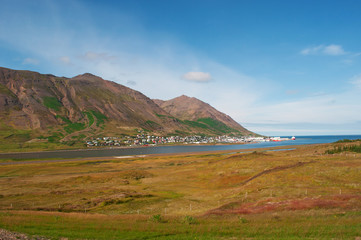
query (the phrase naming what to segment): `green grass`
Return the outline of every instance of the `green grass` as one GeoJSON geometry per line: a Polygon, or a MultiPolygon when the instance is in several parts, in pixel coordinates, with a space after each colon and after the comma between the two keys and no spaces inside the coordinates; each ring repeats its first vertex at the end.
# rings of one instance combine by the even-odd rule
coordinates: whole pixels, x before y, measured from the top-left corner
{"type": "Polygon", "coordinates": [[[174,119],[178,121],[180,121],[180,120],[172,116],[159,114],[156,113],[156,117],[157,116],[160,118],[167,118],[174,119]]]}
{"type": "Polygon", "coordinates": [[[72,123],[68,118],[63,116],[57,115],[56,114],[56,118],[58,118],[62,119],[65,123],[69,124],[72,123]]]}
{"type": "Polygon", "coordinates": [[[86,239],[181,239],[244,239],[248,238],[259,239],[355,239],[361,235],[361,212],[355,212],[343,215],[335,214],[325,214],[317,211],[307,214],[297,212],[291,213],[282,213],[277,215],[267,214],[237,217],[235,216],[226,218],[214,217],[209,218],[188,216],[184,217],[174,217],[157,214],[152,216],[134,215],[111,216],[105,215],[55,213],[23,212],[2,211],[0,215],[0,227],[14,231],[26,233],[30,235],[39,235],[53,238],[86,239]]]}
{"type": "Polygon", "coordinates": [[[96,126],[97,124],[97,128],[98,127],[103,124],[105,123],[105,122],[108,118],[106,116],[99,112],[98,111],[90,110],[91,113],[96,117],[97,121],[96,126]]]}
{"type": "Polygon", "coordinates": [[[65,126],[64,125],[64,130],[68,133],[70,134],[71,133],[85,129],[86,127],[84,123],[71,123],[69,124],[65,126]]]}
{"type": "Polygon", "coordinates": [[[156,116],[160,117],[158,118],[163,118],[168,117],[166,115],[158,114],[156,112],[156,116]]]}
{"type": "Polygon", "coordinates": [[[182,136],[186,136],[191,134],[188,132],[177,130],[176,129],[174,134],[167,134],[170,136],[177,135],[182,136]]]}
{"type": "Polygon", "coordinates": [[[3,151],[7,151],[13,149],[18,149],[23,147],[25,142],[30,140],[32,135],[30,130],[23,130],[15,129],[11,127],[4,124],[0,124],[0,149],[3,151]]]}
{"type": "Polygon", "coordinates": [[[145,123],[147,127],[149,127],[153,129],[156,129],[161,127],[159,124],[153,121],[149,120],[148,119],[145,123]]]}
{"type": "Polygon", "coordinates": [[[208,126],[202,123],[194,121],[186,120],[185,120],[181,122],[191,127],[195,127],[205,129],[209,128],[208,126]]]}
{"type": "Polygon", "coordinates": [[[344,140],[339,140],[334,143],[348,143],[357,142],[361,141],[361,139],[356,139],[352,140],[348,139],[342,139],[344,140]]]}
{"type": "Polygon", "coordinates": [[[48,137],[48,141],[51,143],[53,143],[57,142],[62,138],[65,136],[60,132],[55,132],[50,136],[48,137]]]}
{"type": "Polygon", "coordinates": [[[88,125],[89,127],[93,125],[94,121],[94,117],[92,113],[87,111],[85,111],[84,114],[86,114],[89,122],[88,125]]]}
{"type": "Polygon", "coordinates": [[[338,146],[331,149],[325,151],[326,154],[335,154],[344,152],[348,152],[361,153],[361,143],[360,145],[356,145],[342,146],[338,146]]]}
{"type": "Polygon", "coordinates": [[[217,132],[226,133],[228,133],[232,132],[237,131],[229,127],[223,123],[219,121],[215,120],[211,118],[201,118],[196,121],[198,122],[204,123],[206,124],[213,130],[217,132]]]}
{"type": "Polygon", "coordinates": [[[43,97],[43,102],[44,106],[48,107],[47,108],[55,110],[55,111],[59,111],[62,106],[61,102],[59,102],[57,98],[53,97],[43,97]]]}
{"type": "Polygon", "coordinates": [[[298,146],[294,151],[265,152],[251,150],[247,153],[211,153],[137,157],[126,159],[104,159],[38,163],[0,166],[0,228],[31,234],[42,235],[53,238],[88,239],[263,239],[355,239],[361,235],[360,154],[338,155],[319,154],[334,145],[298,146]],[[280,168],[283,166],[295,166],[291,168],[280,168]],[[306,164],[297,166],[300,161],[306,164]],[[246,184],[241,184],[250,179],[246,184]]]}

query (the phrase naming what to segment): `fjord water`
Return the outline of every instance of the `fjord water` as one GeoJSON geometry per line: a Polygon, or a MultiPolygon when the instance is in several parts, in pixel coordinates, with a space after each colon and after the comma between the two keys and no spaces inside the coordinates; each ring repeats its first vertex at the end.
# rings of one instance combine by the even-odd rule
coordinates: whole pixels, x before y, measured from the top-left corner
{"type": "Polygon", "coordinates": [[[329,136],[296,136],[296,140],[292,140],[279,142],[266,142],[247,144],[217,145],[186,145],[166,146],[144,147],[124,148],[90,149],[59,151],[38,152],[20,153],[6,153],[0,154],[0,159],[26,159],[71,158],[103,157],[110,157],[134,155],[163,154],[161,153],[186,153],[208,151],[236,150],[241,149],[252,149],[274,147],[312,144],[329,143],[344,139],[361,139],[361,135],[331,135],[329,136]]]}

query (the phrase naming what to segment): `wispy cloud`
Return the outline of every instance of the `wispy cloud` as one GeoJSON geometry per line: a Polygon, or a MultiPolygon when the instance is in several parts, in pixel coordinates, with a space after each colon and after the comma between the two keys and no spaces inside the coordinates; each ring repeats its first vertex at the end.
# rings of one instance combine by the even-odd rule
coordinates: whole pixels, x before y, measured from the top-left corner
{"type": "Polygon", "coordinates": [[[111,55],[107,53],[101,52],[97,52],[89,51],[82,55],[81,54],[81,58],[88,61],[110,61],[115,60],[118,58],[115,56],[111,55]]]}
{"type": "Polygon", "coordinates": [[[204,83],[209,82],[212,78],[211,74],[203,72],[189,72],[185,74],[182,77],[187,80],[190,81],[204,83]]]}
{"type": "Polygon", "coordinates": [[[290,89],[286,91],[286,94],[289,95],[295,95],[299,94],[300,91],[298,90],[292,89],[290,89]]]}
{"type": "Polygon", "coordinates": [[[298,136],[309,135],[339,135],[348,134],[352,135],[356,133],[361,133],[361,127],[359,122],[356,122],[344,124],[329,124],[325,123],[321,124],[310,123],[298,122],[299,123],[285,124],[269,123],[261,124],[247,123],[243,125],[253,131],[261,133],[265,135],[272,136],[280,135],[283,136],[287,136],[294,135],[298,136]]]}
{"type": "Polygon", "coordinates": [[[127,83],[127,85],[135,86],[137,84],[136,81],[130,80],[129,80],[125,83],[127,83]]]}
{"type": "Polygon", "coordinates": [[[331,44],[329,45],[321,45],[313,47],[309,47],[304,49],[300,52],[302,55],[326,55],[335,56],[344,55],[348,52],[345,52],[345,51],[341,45],[331,44]]]}
{"type": "Polygon", "coordinates": [[[336,56],[339,55],[343,55],[347,53],[343,50],[342,46],[338,45],[332,45],[334,44],[326,46],[325,46],[323,50],[323,53],[327,55],[332,55],[336,56]]]}
{"type": "Polygon", "coordinates": [[[269,123],[269,118],[280,124],[290,124],[288,123],[296,124],[301,122],[305,123],[324,124],[345,124],[360,121],[361,117],[359,113],[361,112],[361,105],[358,103],[361,101],[361,97],[358,91],[349,90],[351,91],[346,91],[336,94],[328,94],[317,96],[302,98],[292,101],[283,100],[282,102],[276,103],[265,104],[256,108],[248,109],[248,113],[245,117],[243,121],[264,124],[269,123]]]}
{"type": "Polygon", "coordinates": [[[71,58],[67,56],[63,56],[59,58],[60,61],[65,64],[68,65],[71,63],[70,59],[71,58]]]}
{"type": "Polygon", "coordinates": [[[300,53],[303,55],[312,55],[316,54],[320,52],[320,48],[321,49],[324,47],[321,45],[319,46],[306,48],[301,51],[300,53]]]}
{"type": "Polygon", "coordinates": [[[357,75],[353,77],[350,79],[350,83],[357,87],[359,89],[361,89],[361,74],[360,74],[358,75],[357,75]]]}
{"type": "Polygon", "coordinates": [[[39,64],[39,60],[32,58],[28,58],[24,59],[22,63],[25,65],[37,65],[39,64]]]}

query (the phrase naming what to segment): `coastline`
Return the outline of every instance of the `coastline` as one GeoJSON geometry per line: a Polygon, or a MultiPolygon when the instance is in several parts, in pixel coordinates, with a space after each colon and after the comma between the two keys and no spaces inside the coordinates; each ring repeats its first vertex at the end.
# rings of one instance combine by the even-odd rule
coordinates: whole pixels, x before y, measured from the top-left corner
{"type": "Polygon", "coordinates": [[[113,146],[94,148],[68,149],[64,150],[41,151],[33,152],[24,152],[0,153],[0,162],[11,161],[56,159],[79,159],[105,157],[110,158],[116,156],[126,156],[164,154],[170,154],[174,153],[178,154],[189,154],[197,152],[222,151],[224,150],[235,151],[242,149],[242,150],[271,148],[304,145],[309,145],[327,143],[332,143],[344,139],[359,139],[361,136],[359,135],[348,136],[344,135],[338,136],[312,136],[298,137],[294,140],[275,142],[243,143],[241,144],[230,143],[224,144],[220,143],[212,144],[171,144],[151,146],[113,146]]]}
{"type": "MultiPolygon", "coordinates": [[[[222,155],[241,153],[261,152],[278,151],[286,151],[295,150],[298,148],[309,146],[310,144],[305,145],[301,145],[285,146],[279,146],[260,148],[237,149],[227,150],[200,151],[194,152],[184,152],[164,153],[160,153],[141,155],[114,156],[98,157],[86,157],[74,158],[52,159],[46,159],[40,160],[42,159],[36,160],[32,159],[26,160],[26,159],[7,161],[0,162],[0,166],[3,165],[17,165],[26,164],[49,163],[68,162],[87,161],[91,162],[92,161],[113,161],[120,160],[118,161],[139,158],[163,157],[172,156],[180,156],[184,155],[189,156],[201,155],[218,154],[224,154],[222,155]]],[[[325,144],[312,144],[313,146],[322,145],[327,145],[325,144]]]]}
{"type": "Polygon", "coordinates": [[[60,152],[64,152],[85,151],[92,151],[103,150],[124,149],[135,149],[148,148],[165,147],[170,146],[168,147],[177,146],[214,146],[235,145],[258,144],[255,142],[251,143],[220,143],[212,144],[208,143],[192,144],[164,144],[160,145],[136,146],[119,146],[103,147],[105,146],[97,147],[88,147],[72,149],[47,150],[42,151],[38,150],[33,151],[5,152],[0,152],[0,155],[11,154],[35,153],[42,153],[47,152],[45,153],[60,152]]]}

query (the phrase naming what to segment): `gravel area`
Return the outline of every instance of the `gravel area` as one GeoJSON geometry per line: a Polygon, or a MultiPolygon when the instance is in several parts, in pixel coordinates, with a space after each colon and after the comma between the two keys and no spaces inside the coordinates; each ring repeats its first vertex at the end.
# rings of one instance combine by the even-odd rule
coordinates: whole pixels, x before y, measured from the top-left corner
{"type": "Polygon", "coordinates": [[[0,240],[51,240],[49,239],[44,237],[38,236],[30,236],[20,233],[12,232],[4,229],[0,229],[0,240]]]}

